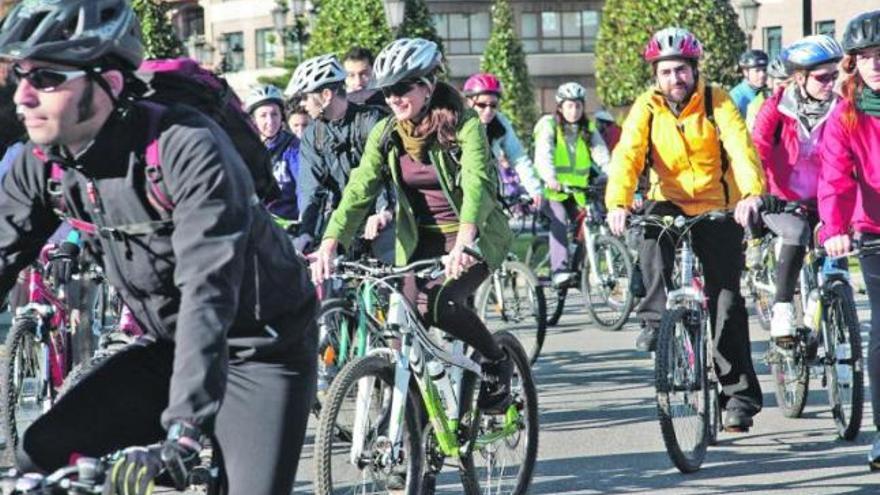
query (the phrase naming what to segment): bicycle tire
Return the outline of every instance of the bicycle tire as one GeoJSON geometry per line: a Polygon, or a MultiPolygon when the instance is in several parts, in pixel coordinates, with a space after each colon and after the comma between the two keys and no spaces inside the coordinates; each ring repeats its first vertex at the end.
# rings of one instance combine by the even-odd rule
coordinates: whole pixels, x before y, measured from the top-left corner
{"type": "Polygon", "coordinates": [[[534,273],[523,263],[516,261],[505,261],[501,270],[503,294],[499,297],[494,282],[494,276],[487,279],[477,292],[477,309],[479,315],[493,333],[502,330],[508,331],[518,338],[532,365],[537,361],[545,339],[547,321],[544,293],[534,273]],[[526,308],[526,313],[531,309],[530,314],[525,314],[520,310],[523,300],[528,301],[530,308],[526,308]],[[504,303],[499,306],[503,308],[513,308],[509,311],[497,309],[490,311],[492,307],[499,308],[498,299],[503,299],[504,303]],[[523,322],[527,318],[534,318],[535,327],[523,322]],[[524,293],[520,294],[518,287],[522,287],[524,293]]]}
{"type": "MultiPolygon", "coordinates": [[[[806,361],[806,351],[802,342],[796,341],[794,349],[790,351],[792,356],[785,356],[775,350],[777,354],[770,363],[770,370],[774,385],[776,401],[784,416],[788,418],[796,418],[800,417],[806,404],[809,391],[809,367],[806,361]]],[[[777,344],[770,342],[771,350],[777,344]]]]}
{"type": "Polygon", "coordinates": [[[828,290],[828,303],[823,324],[831,324],[828,334],[833,337],[832,342],[826,342],[826,361],[825,370],[828,377],[829,400],[838,435],[842,439],[850,441],[855,440],[859,433],[863,414],[864,390],[864,366],[859,323],[851,287],[845,282],[839,280],[832,282],[828,290]],[[849,387],[845,387],[840,380],[836,353],[842,343],[848,343],[850,352],[848,366],[851,379],[849,387]],[[841,397],[843,387],[843,393],[849,392],[849,411],[846,410],[841,397]]]}
{"type": "Polygon", "coordinates": [[[528,359],[517,338],[509,332],[504,331],[494,334],[495,341],[508,353],[514,364],[514,378],[512,382],[513,407],[518,409],[524,421],[515,434],[500,438],[481,449],[473,447],[479,444],[478,440],[481,435],[492,431],[494,421],[500,416],[483,416],[476,407],[476,398],[478,394],[477,382],[473,374],[467,373],[462,395],[469,400],[463,400],[463,418],[469,418],[465,423],[469,424],[467,445],[472,446],[461,458],[461,476],[466,495],[477,495],[482,493],[520,495],[528,494],[537,460],[539,432],[538,394],[528,359]],[[523,458],[518,473],[506,482],[489,467],[492,456],[498,455],[502,447],[518,447],[525,440],[523,458]],[[485,466],[480,462],[489,459],[485,466]]]}
{"type": "Polygon", "coordinates": [[[628,251],[623,243],[617,238],[605,235],[598,235],[595,240],[595,247],[596,257],[600,264],[597,268],[600,283],[598,287],[590,283],[590,269],[586,255],[581,274],[581,291],[585,305],[593,320],[602,330],[617,331],[627,322],[634,305],[634,297],[629,288],[629,282],[632,278],[633,264],[628,251]],[[623,272],[619,273],[614,269],[608,272],[603,253],[606,248],[611,251],[615,263],[621,263],[623,272]],[[618,295],[623,298],[618,301],[612,301],[608,294],[614,291],[620,291],[618,295]],[[603,312],[602,308],[608,308],[611,312],[603,312]]]}
{"type": "Polygon", "coordinates": [[[700,468],[705,457],[710,436],[708,430],[709,398],[707,368],[703,364],[706,358],[700,329],[704,315],[700,314],[700,324],[690,324],[687,320],[693,317],[691,309],[677,308],[664,312],[659,330],[655,358],[655,380],[658,416],[665,448],[674,465],[683,473],[695,472],[700,468]],[[684,421],[676,421],[679,411],[690,414],[694,419],[693,440],[692,445],[682,446],[685,436],[684,421]],[[679,408],[673,405],[681,392],[683,406],[679,408]]]}
{"type": "Polygon", "coordinates": [[[759,324],[763,330],[769,331],[772,317],[772,307],[774,299],[774,294],[766,290],[758,288],[756,282],[758,282],[766,286],[775,286],[776,282],[775,277],[776,264],[775,249],[775,244],[772,239],[768,240],[766,237],[761,246],[762,252],[762,260],[760,269],[753,273],[748,273],[748,280],[751,297],[759,324]]]}
{"type": "Polygon", "coordinates": [[[37,416],[46,410],[54,400],[55,393],[51,383],[45,379],[47,372],[44,367],[48,364],[44,361],[44,344],[36,339],[37,321],[30,318],[20,318],[15,321],[10,329],[5,342],[5,355],[0,361],[2,372],[0,376],[0,408],[3,412],[3,429],[6,441],[6,451],[13,455],[18,444],[20,433],[37,417],[25,418],[18,406],[22,387],[20,386],[25,379],[30,379],[31,387],[37,387],[33,390],[35,411],[37,416]]]}
{"type": "MultiPolygon", "coordinates": [[[[385,386],[394,389],[394,365],[385,357],[377,355],[368,355],[354,360],[342,369],[331,386],[318,423],[315,441],[315,479],[316,493],[320,495],[328,495],[339,492],[339,480],[334,480],[333,462],[334,446],[338,449],[345,441],[344,435],[339,434],[338,419],[351,390],[357,391],[357,386],[363,379],[371,377],[385,386]]],[[[422,409],[421,396],[413,381],[411,381],[404,418],[404,448],[406,469],[404,494],[416,494],[420,485],[421,461],[421,427],[422,409]]],[[[381,489],[370,493],[387,493],[389,479],[387,473],[382,473],[382,467],[363,473],[369,464],[361,468],[354,467],[348,461],[349,453],[347,449],[342,453],[344,461],[341,465],[357,470],[363,481],[372,481],[381,489]],[[374,480],[365,480],[370,476],[376,476],[374,480]]],[[[380,438],[382,433],[386,434],[389,420],[387,410],[382,410],[379,415],[380,419],[375,427],[372,440],[380,438]]],[[[378,462],[378,456],[370,455],[371,462],[378,462]]],[[[366,453],[377,446],[373,445],[366,448],[366,453]]]]}
{"type": "Polygon", "coordinates": [[[547,326],[557,326],[564,311],[568,288],[556,288],[549,286],[545,289],[550,293],[549,296],[545,293],[545,300],[548,307],[546,311],[547,315],[547,326]],[[554,301],[551,303],[548,301],[554,301]]]}

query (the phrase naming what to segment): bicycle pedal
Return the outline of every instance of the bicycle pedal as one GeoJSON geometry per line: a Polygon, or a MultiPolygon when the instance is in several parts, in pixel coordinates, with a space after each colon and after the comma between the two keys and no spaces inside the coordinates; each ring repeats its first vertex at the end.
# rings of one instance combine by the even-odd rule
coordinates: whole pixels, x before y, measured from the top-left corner
{"type": "Polygon", "coordinates": [[[722,431],[729,433],[748,433],[750,427],[740,426],[724,426],[722,431]]]}

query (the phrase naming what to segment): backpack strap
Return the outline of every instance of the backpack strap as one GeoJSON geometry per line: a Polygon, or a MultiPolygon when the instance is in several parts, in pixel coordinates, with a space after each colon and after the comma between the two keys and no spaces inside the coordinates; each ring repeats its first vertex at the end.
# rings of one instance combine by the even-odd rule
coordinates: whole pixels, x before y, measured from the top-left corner
{"type": "Polygon", "coordinates": [[[146,182],[148,186],[147,199],[156,210],[169,216],[175,207],[165,183],[161,165],[161,157],[159,145],[159,126],[165,111],[166,107],[147,101],[143,101],[138,104],[145,109],[148,116],[148,139],[144,157],[145,161],[145,168],[146,182]]]}

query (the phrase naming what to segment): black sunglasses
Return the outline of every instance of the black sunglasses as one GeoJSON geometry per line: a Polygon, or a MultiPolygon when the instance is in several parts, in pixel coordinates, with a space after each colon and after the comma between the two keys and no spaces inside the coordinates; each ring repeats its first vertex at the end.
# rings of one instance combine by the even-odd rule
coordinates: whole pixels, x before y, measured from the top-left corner
{"type": "Polygon", "coordinates": [[[835,71],[835,72],[817,75],[813,74],[810,75],[813,79],[822,84],[828,84],[835,81],[839,75],[839,71],[835,71]]]}
{"type": "Polygon", "coordinates": [[[63,84],[71,80],[88,75],[85,70],[59,70],[44,68],[37,68],[25,72],[19,64],[12,65],[12,71],[14,83],[18,84],[22,79],[26,79],[31,86],[38,90],[45,92],[51,92],[55,90],[63,84]]]}
{"type": "Polygon", "coordinates": [[[414,81],[406,81],[404,82],[399,82],[389,87],[382,88],[382,93],[385,98],[389,98],[393,96],[401,97],[405,95],[411,91],[419,83],[414,81]]]}
{"type": "Polygon", "coordinates": [[[475,106],[481,109],[483,109],[490,108],[494,110],[498,108],[500,104],[496,103],[475,102],[474,105],[475,106]]]}

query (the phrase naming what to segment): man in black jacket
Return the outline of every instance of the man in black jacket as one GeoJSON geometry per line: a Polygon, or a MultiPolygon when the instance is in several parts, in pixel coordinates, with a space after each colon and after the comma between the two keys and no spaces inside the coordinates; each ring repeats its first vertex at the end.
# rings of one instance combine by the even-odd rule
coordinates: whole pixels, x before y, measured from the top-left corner
{"type": "Polygon", "coordinates": [[[212,120],[186,107],[166,107],[151,137],[152,113],[126,98],[133,71],[142,62],[143,50],[137,18],[125,0],[66,0],[62,2],[23,2],[10,13],[0,28],[0,57],[11,61],[19,84],[14,99],[31,139],[0,185],[0,295],[8,291],[20,270],[34,260],[45,241],[64,218],[81,227],[97,227],[86,243],[148,337],[118,353],[89,375],[23,433],[18,460],[24,469],[54,470],[80,455],[99,456],[126,449],[108,479],[119,493],[148,493],[158,472],[165,472],[177,486],[183,486],[206,437],[214,438],[214,453],[222,451],[229,492],[272,495],[291,491],[315,385],[316,323],[317,300],[304,266],[256,198],[251,175],[228,137],[212,120]],[[145,148],[157,136],[163,182],[175,206],[165,218],[152,204],[145,176],[145,148]],[[62,168],[61,177],[55,177],[53,162],[62,168]]]}

